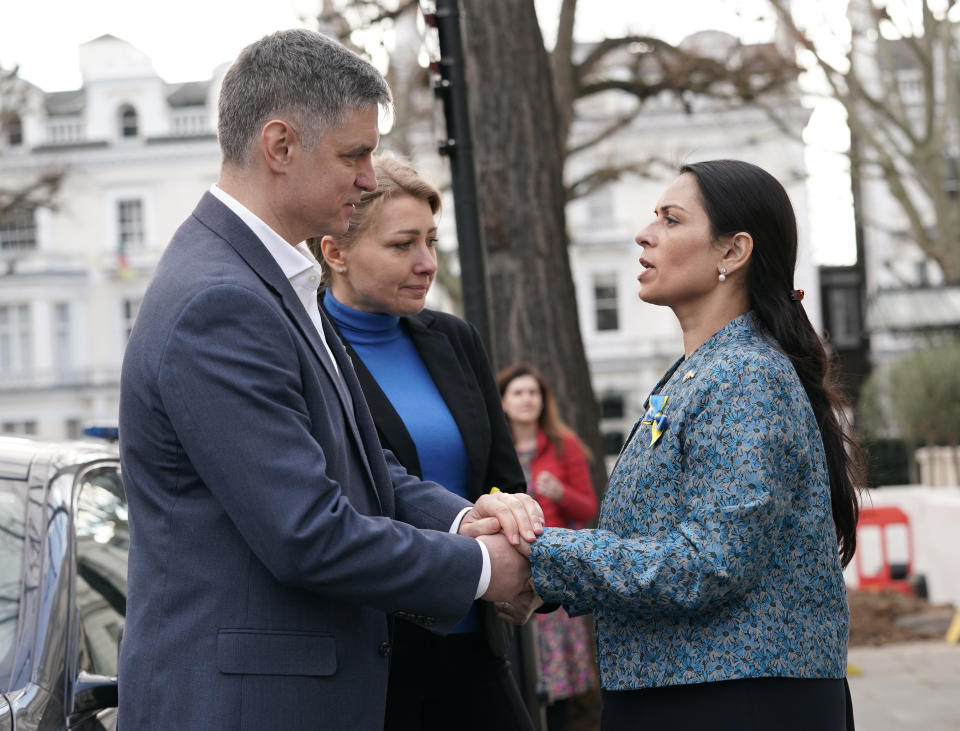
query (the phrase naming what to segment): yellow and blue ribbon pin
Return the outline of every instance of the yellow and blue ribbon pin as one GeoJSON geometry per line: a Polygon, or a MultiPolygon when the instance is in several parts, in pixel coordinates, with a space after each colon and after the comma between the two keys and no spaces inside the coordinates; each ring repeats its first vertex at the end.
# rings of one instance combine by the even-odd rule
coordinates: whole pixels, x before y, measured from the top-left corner
{"type": "Polygon", "coordinates": [[[651,446],[658,440],[669,425],[669,420],[663,412],[668,396],[661,394],[652,394],[648,400],[648,408],[641,422],[643,424],[651,424],[651,446]]]}

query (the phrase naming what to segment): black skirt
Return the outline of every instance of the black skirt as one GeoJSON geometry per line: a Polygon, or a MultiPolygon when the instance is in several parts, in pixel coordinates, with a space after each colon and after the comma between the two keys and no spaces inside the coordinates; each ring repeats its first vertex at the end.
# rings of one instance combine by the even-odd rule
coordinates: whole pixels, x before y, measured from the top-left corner
{"type": "Polygon", "coordinates": [[[673,731],[789,731],[854,731],[852,705],[846,679],[757,678],[623,691],[602,691],[603,706],[601,731],[635,731],[639,729],[669,729],[673,731]]]}

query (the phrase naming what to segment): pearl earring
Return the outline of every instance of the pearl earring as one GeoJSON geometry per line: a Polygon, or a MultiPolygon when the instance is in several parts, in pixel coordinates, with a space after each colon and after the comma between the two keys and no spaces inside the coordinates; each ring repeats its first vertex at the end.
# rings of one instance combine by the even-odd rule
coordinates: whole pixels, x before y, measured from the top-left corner
{"type": "Polygon", "coordinates": [[[726,279],[726,273],[727,271],[725,267],[721,267],[720,272],[719,276],[718,274],[718,280],[723,283],[726,279]]]}
{"type": "Polygon", "coordinates": [[[345,269],[345,268],[341,266],[341,267],[338,268],[338,272],[340,273],[344,273],[345,269]]]}

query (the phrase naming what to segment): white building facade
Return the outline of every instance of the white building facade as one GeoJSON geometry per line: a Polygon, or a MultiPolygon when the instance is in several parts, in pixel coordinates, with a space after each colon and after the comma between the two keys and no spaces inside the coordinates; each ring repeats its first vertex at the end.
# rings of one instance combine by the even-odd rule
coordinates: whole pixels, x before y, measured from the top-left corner
{"type": "Polygon", "coordinates": [[[215,82],[167,85],[156,74],[149,59],[126,42],[105,35],[80,47],[82,89],[48,94],[29,85],[18,115],[4,125],[0,139],[0,176],[6,189],[22,188],[46,174],[63,177],[53,204],[25,210],[0,224],[0,431],[34,434],[53,439],[77,437],[86,423],[117,421],[120,364],[128,334],[151,273],[167,241],[207,187],[216,180],[220,158],[215,133],[215,82]]]}
{"type": "MultiPolygon", "coordinates": [[[[220,158],[215,129],[219,76],[204,82],[168,85],[156,75],[148,58],[120,39],[105,35],[80,47],[82,89],[46,94],[35,88],[16,125],[6,125],[0,141],[0,175],[8,187],[26,183],[45,172],[62,172],[63,182],[54,208],[42,207],[0,229],[0,431],[33,433],[49,438],[75,437],[87,421],[115,422],[118,408],[120,363],[128,334],[154,265],[174,232],[218,174],[220,158]]],[[[568,205],[571,255],[581,327],[596,394],[603,410],[607,453],[615,453],[653,384],[682,351],[681,333],[671,312],[638,301],[636,232],[652,218],[652,209],[681,162],[722,157],[740,158],[758,164],[783,181],[793,201],[800,225],[800,257],[794,286],[806,290],[805,307],[818,330],[820,321],[817,275],[808,241],[804,148],[799,134],[809,113],[797,104],[779,112],[796,130],[787,135],[758,107],[725,107],[699,99],[692,100],[692,115],[672,96],[650,101],[631,125],[567,167],[568,176],[577,176],[604,159],[657,158],[665,163],[651,168],[646,177],[626,177],[568,205]]],[[[580,114],[582,134],[620,111],[616,94],[580,114]]],[[[429,149],[431,133],[425,128],[418,163],[429,178],[441,183],[446,162],[429,149]]],[[[453,205],[448,199],[442,226],[444,237],[454,238],[453,205]]],[[[724,48],[730,36],[698,33],[699,42],[724,48]]],[[[447,299],[438,290],[431,305],[443,307],[447,299]]]]}
{"type": "MultiPolygon", "coordinates": [[[[943,191],[952,206],[960,206],[960,119],[955,102],[956,86],[956,59],[935,57],[928,67],[918,62],[915,39],[893,39],[876,36],[869,0],[853,0],[847,14],[854,29],[854,61],[865,88],[891,114],[878,113],[879,138],[884,141],[884,155],[854,135],[851,141],[861,162],[855,189],[861,224],[867,332],[872,366],[880,366],[908,353],[960,336],[960,285],[949,283],[940,264],[918,244],[907,212],[879,170],[890,163],[897,169],[897,183],[914,205],[914,213],[922,225],[931,230],[938,224],[933,202],[943,191]],[[930,153],[941,156],[943,180],[937,182],[933,166],[923,158],[930,153]],[[943,132],[932,138],[933,149],[924,148],[928,125],[943,132]],[[909,157],[922,162],[916,169],[902,161],[909,157]],[[929,194],[929,186],[943,186],[934,197],[929,194]],[[905,138],[908,129],[913,139],[905,138]],[[933,79],[924,78],[931,71],[933,79]]],[[[960,40],[960,25],[955,20],[941,31],[951,34],[954,47],[960,40]]]]}

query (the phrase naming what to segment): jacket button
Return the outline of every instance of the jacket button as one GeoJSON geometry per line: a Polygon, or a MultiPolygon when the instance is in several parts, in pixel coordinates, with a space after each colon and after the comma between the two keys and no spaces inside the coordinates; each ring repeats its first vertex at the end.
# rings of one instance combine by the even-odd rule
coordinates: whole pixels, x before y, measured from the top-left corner
{"type": "Polygon", "coordinates": [[[382,642],[379,646],[378,650],[378,654],[383,657],[388,657],[392,649],[390,642],[382,642]]]}

